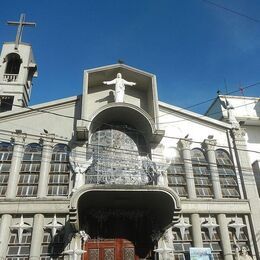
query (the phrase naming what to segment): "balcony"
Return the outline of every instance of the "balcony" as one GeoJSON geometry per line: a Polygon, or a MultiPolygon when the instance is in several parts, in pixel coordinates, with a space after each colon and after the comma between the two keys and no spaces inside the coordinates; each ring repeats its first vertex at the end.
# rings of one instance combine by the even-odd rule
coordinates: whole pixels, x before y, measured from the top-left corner
{"type": "Polygon", "coordinates": [[[16,82],[18,77],[18,74],[4,74],[3,81],[8,82],[16,82]]]}

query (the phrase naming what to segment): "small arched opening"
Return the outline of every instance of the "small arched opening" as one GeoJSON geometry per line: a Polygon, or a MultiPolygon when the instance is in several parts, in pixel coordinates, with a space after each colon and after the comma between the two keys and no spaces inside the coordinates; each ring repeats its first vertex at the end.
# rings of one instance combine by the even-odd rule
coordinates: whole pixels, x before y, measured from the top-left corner
{"type": "Polygon", "coordinates": [[[22,61],[19,55],[15,53],[11,53],[6,56],[7,66],[6,64],[5,74],[19,74],[20,68],[20,64],[21,66],[22,61]]]}

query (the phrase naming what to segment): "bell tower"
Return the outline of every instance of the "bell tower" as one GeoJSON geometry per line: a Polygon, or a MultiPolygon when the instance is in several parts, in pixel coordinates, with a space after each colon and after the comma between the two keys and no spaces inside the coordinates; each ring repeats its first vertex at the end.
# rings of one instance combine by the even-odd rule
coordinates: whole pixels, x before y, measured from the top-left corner
{"type": "Polygon", "coordinates": [[[34,26],[37,24],[29,22],[25,22],[25,15],[21,14],[19,22],[8,21],[8,25],[13,25],[18,27],[15,42],[10,42],[4,43],[2,49],[0,57],[0,112],[4,112],[10,110],[16,110],[22,107],[27,107],[30,100],[31,93],[32,83],[33,77],[37,77],[37,65],[35,62],[33,54],[31,45],[26,43],[21,42],[23,28],[26,26],[34,26]]]}

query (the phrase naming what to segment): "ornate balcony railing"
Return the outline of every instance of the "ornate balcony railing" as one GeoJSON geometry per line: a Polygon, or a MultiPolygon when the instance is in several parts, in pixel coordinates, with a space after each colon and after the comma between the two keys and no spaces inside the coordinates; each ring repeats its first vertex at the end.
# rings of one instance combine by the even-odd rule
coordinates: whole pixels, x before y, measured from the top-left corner
{"type": "Polygon", "coordinates": [[[7,82],[13,82],[17,81],[18,75],[19,74],[4,74],[3,80],[7,82]]]}
{"type": "Polygon", "coordinates": [[[129,173],[124,172],[120,173],[116,174],[115,173],[109,174],[108,173],[104,174],[95,174],[97,175],[90,174],[86,174],[85,179],[85,183],[88,184],[114,184],[135,185],[154,185],[156,182],[156,176],[151,176],[145,173],[135,172],[137,173],[129,173]]]}
{"type": "Polygon", "coordinates": [[[158,176],[155,164],[151,160],[144,158],[141,160],[135,160],[128,158],[128,160],[124,160],[116,161],[112,160],[115,158],[105,159],[103,157],[103,161],[95,161],[85,174],[85,184],[113,184],[136,185],[156,185],[158,176]]]}

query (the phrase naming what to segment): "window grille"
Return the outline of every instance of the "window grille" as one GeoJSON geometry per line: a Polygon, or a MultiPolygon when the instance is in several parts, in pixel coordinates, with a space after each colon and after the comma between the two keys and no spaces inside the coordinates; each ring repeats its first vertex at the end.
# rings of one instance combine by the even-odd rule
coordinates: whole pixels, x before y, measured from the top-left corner
{"type": "Polygon", "coordinates": [[[186,229],[185,232],[183,239],[182,238],[180,232],[181,231],[177,228],[173,228],[173,240],[174,256],[176,260],[183,260],[188,259],[189,255],[189,250],[192,245],[192,238],[189,229],[186,229]]]}
{"type": "Polygon", "coordinates": [[[212,183],[209,170],[208,168],[208,164],[204,154],[202,150],[198,148],[196,148],[191,151],[191,157],[193,170],[194,178],[196,193],[197,197],[205,198],[212,198],[213,196],[212,187],[212,183]]]}
{"type": "Polygon", "coordinates": [[[13,147],[10,143],[2,142],[0,144],[0,196],[5,196],[5,195],[7,188],[10,170],[12,157],[12,153],[13,147]]]}
{"type": "Polygon", "coordinates": [[[179,152],[176,148],[174,154],[175,154],[175,158],[171,161],[171,163],[167,169],[168,182],[168,186],[172,188],[179,196],[183,197],[187,197],[186,179],[185,176],[184,164],[179,152]]]}
{"type": "Polygon", "coordinates": [[[64,257],[62,254],[62,253],[64,249],[64,237],[59,233],[58,232],[54,238],[53,239],[50,232],[46,231],[45,230],[41,247],[41,253],[40,260],[57,260],[64,259],[64,257]]]}
{"type": "Polygon", "coordinates": [[[236,174],[234,170],[233,164],[228,153],[225,151],[221,149],[217,150],[216,151],[216,158],[219,176],[221,186],[222,194],[224,198],[240,198],[240,196],[237,181],[236,174]]]}
{"type": "Polygon", "coordinates": [[[31,230],[24,230],[22,236],[21,243],[19,243],[17,231],[12,231],[11,234],[9,241],[7,253],[6,260],[29,260],[30,249],[31,239],[31,230]]]}
{"type": "Polygon", "coordinates": [[[48,196],[67,196],[69,191],[69,178],[70,174],[69,159],[69,148],[67,145],[63,144],[59,144],[54,147],[52,156],[50,173],[49,175],[48,192],[48,196]]]}
{"type": "MultiPolygon", "coordinates": [[[[228,228],[229,230],[229,237],[231,245],[232,251],[233,256],[235,257],[235,252],[236,246],[237,243],[240,247],[244,246],[249,249],[249,255],[251,256],[250,248],[248,238],[247,228],[246,226],[242,228],[241,227],[239,237],[238,239],[235,235],[235,229],[230,227],[228,228]],[[236,244],[235,243],[236,240],[236,244]]],[[[227,221],[230,223],[231,223],[236,219],[237,222],[242,224],[246,224],[243,216],[236,216],[236,218],[232,217],[227,217],[227,221]]]]}
{"type": "Polygon", "coordinates": [[[20,197],[26,196],[27,197],[33,197],[37,196],[37,193],[39,177],[41,161],[42,150],[40,145],[35,143],[26,146],[20,171],[18,187],[17,192],[17,196],[20,197]]]}
{"type": "Polygon", "coordinates": [[[203,243],[203,247],[208,248],[210,248],[212,253],[213,257],[214,260],[222,260],[223,258],[222,250],[221,245],[220,238],[217,230],[214,230],[213,232],[212,239],[210,239],[207,229],[202,228],[201,234],[202,234],[203,243]]]}
{"type": "Polygon", "coordinates": [[[143,134],[129,126],[116,123],[110,127],[106,125],[99,128],[91,137],[91,144],[93,148],[93,163],[86,173],[85,183],[106,184],[126,184],[130,185],[135,184],[152,184],[156,182],[155,173],[157,168],[149,158],[148,150],[143,134]]]}

